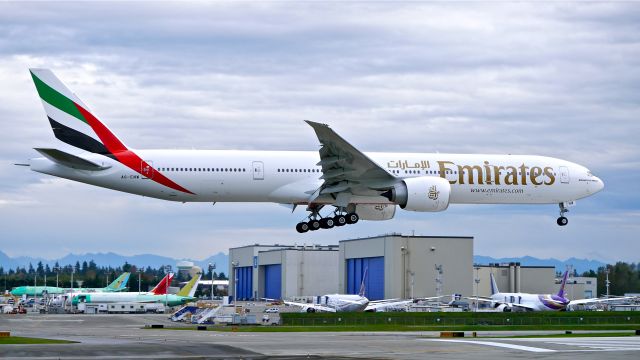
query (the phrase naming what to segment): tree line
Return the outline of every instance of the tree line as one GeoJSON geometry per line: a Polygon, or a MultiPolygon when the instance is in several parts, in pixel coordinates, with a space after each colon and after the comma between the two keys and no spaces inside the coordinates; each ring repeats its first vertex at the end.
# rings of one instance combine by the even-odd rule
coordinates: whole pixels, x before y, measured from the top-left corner
{"type": "Polygon", "coordinates": [[[618,262],[613,265],[607,265],[603,267],[599,267],[597,271],[591,270],[583,273],[582,276],[591,277],[596,277],[598,290],[602,294],[606,294],[606,287],[607,271],[610,284],[609,289],[610,295],[623,295],[626,293],[640,293],[640,264],[622,262],[618,262]]]}
{"type": "MultiPolygon", "coordinates": [[[[138,291],[138,287],[143,291],[147,291],[158,283],[166,274],[164,265],[156,268],[149,267],[141,268],[126,262],[121,266],[116,267],[108,266],[100,267],[93,260],[81,262],[77,261],[74,266],[70,264],[62,266],[56,262],[52,267],[39,261],[35,267],[30,263],[28,267],[19,267],[7,270],[0,266],[0,284],[3,288],[4,292],[18,286],[44,286],[46,281],[46,286],[56,286],[56,275],[59,288],[79,288],[78,280],[82,282],[82,288],[98,288],[106,286],[124,272],[132,273],[126,286],[132,291],[138,291]],[[74,283],[72,287],[71,282],[72,275],[74,283]]],[[[179,282],[189,281],[189,275],[181,272],[175,274],[172,284],[176,287],[179,282]]],[[[224,272],[212,272],[215,280],[228,280],[224,272]]],[[[209,273],[204,269],[203,279],[210,279],[209,273]]]]}

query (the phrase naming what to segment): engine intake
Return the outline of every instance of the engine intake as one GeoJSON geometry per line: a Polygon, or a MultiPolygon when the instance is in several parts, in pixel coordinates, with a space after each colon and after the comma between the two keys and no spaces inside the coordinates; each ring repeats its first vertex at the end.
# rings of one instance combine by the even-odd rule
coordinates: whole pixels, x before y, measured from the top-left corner
{"type": "Polygon", "coordinates": [[[392,188],[381,194],[390,201],[399,205],[404,210],[423,212],[435,212],[447,210],[449,204],[451,189],[450,183],[445,179],[438,177],[416,177],[404,179],[392,188]]]}

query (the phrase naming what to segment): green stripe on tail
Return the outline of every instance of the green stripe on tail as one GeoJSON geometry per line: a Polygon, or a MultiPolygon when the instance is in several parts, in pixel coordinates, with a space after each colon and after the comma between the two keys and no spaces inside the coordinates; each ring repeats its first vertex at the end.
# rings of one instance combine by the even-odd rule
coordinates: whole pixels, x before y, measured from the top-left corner
{"type": "Polygon", "coordinates": [[[42,81],[30,71],[38,93],[42,100],[64,112],[86,123],[88,123],[77,108],[74,102],[42,81]]]}

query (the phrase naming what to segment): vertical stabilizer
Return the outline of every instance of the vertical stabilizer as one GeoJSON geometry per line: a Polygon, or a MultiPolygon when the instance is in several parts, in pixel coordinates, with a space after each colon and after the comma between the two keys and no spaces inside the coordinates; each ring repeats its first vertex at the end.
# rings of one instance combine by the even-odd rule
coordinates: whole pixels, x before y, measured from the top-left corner
{"type": "Polygon", "coordinates": [[[491,291],[491,295],[493,295],[499,293],[499,290],[494,277],[493,273],[490,273],[490,279],[491,291]]]}
{"type": "Polygon", "coordinates": [[[174,275],[173,273],[168,273],[151,291],[152,294],[157,295],[163,295],[167,293],[169,285],[170,285],[174,275]]]}
{"type": "Polygon", "coordinates": [[[366,282],[368,270],[368,267],[366,267],[364,272],[359,291],[359,296],[364,297],[365,297],[366,287],[366,282]]]}
{"type": "Polygon", "coordinates": [[[198,281],[200,280],[202,276],[202,272],[197,272],[194,276],[176,295],[180,296],[189,297],[193,297],[197,288],[198,281]]]}
{"type": "Polygon", "coordinates": [[[558,297],[560,297],[564,298],[564,291],[568,275],[568,270],[566,270],[563,276],[563,277],[560,288],[557,294],[558,297]]]}
{"type": "Polygon", "coordinates": [[[126,272],[122,274],[106,287],[105,290],[108,292],[121,291],[125,289],[128,282],[130,276],[130,272],[126,272]]]}

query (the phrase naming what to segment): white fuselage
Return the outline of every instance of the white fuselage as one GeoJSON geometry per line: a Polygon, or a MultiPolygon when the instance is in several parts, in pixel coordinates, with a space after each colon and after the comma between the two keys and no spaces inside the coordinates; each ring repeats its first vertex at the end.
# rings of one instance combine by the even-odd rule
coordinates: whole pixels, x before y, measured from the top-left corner
{"type": "MultiPolygon", "coordinates": [[[[111,158],[93,153],[84,153],[78,156],[110,168],[98,171],[79,170],[57,164],[45,158],[31,159],[30,166],[35,171],[111,189],[160,199],[185,202],[268,202],[294,204],[308,204],[311,193],[322,185],[319,153],[312,151],[247,151],[225,150],[137,150],[137,154],[154,168],[146,177],[111,158]],[[192,193],[175,190],[154,180],[156,171],[192,193]]],[[[451,184],[450,204],[546,204],[568,202],[592,195],[603,188],[603,182],[583,166],[560,159],[540,156],[396,153],[366,153],[370,158],[400,181],[404,178],[429,176],[446,178],[451,184]]],[[[372,192],[353,193],[351,203],[372,204],[389,204],[388,200],[372,192]]],[[[334,200],[329,197],[319,197],[313,202],[330,204],[334,200]]]]}
{"type": "Polygon", "coordinates": [[[320,297],[320,305],[335,309],[337,313],[338,312],[363,312],[369,303],[369,300],[365,297],[359,295],[339,294],[333,294],[331,295],[325,295],[320,297]]]}
{"type": "Polygon", "coordinates": [[[555,295],[549,294],[512,293],[498,293],[491,295],[492,301],[496,304],[502,304],[508,306],[513,310],[546,311],[558,311],[565,310],[569,302],[566,298],[555,295]],[[517,305],[522,305],[522,307],[518,307],[517,305]]]}

